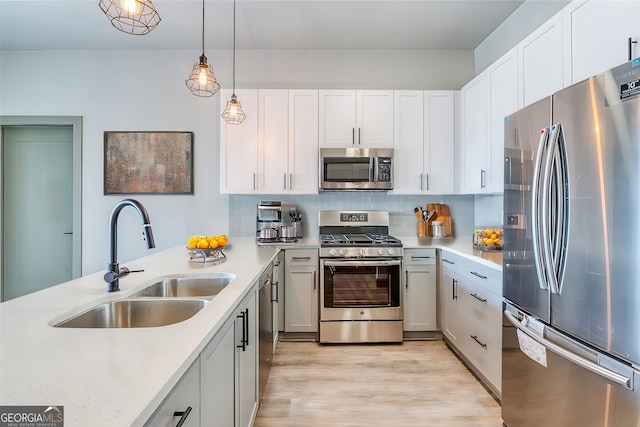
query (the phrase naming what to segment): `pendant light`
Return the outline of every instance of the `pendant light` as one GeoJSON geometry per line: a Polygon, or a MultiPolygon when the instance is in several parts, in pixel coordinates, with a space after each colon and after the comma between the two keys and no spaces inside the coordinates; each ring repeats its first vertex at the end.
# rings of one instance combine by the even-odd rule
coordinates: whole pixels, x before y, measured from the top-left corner
{"type": "Polygon", "coordinates": [[[205,31],[204,27],[205,23],[205,19],[204,0],[203,0],[202,5],[202,53],[197,64],[196,62],[189,77],[185,82],[192,94],[201,97],[209,97],[217,93],[220,88],[211,65],[207,63],[207,58],[204,53],[204,45],[205,31]]]}
{"type": "Polygon", "coordinates": [[[128,34],[135,35],[145,35],[157,27],[161,20],[151,0],[99,0],[99,6],[103,13],[107,16],[114,27],[119,30],[128,34]]]}
{"type": "Polygon", "coordinates": [[[227,102],[225,109],[221,116],[227,124],[241,124],[246,117],[241,105],[235,94],[235,74],[236,52],[236,32],[235,28],[236,22],[236,2],[234,0],[233,7],[233,88],[231,100],[227,102]]]}

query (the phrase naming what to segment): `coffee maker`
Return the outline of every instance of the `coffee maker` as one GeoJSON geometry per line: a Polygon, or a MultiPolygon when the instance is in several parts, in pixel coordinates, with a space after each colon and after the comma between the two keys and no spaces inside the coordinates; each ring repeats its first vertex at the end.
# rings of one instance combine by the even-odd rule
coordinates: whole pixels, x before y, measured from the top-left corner
{"type": "Polygon", "coordinates": [[[258,244],[281,243],[290,243],[295,242],[302,236],[301,215],[298,211],[296,204],[290,203],[284,203],[280,201],[262,201],[257,205],[256,226],[256,240],[258,244]]]}

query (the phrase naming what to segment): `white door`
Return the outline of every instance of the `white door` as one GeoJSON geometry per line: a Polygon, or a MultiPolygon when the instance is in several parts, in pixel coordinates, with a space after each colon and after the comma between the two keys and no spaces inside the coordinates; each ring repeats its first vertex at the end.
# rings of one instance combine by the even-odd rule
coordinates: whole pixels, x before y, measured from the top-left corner
{"type": "Polygon", "coordinates": [[[298,89],[289,91],[289,178],[288,187],[290,193],[301,194],[318,194],[318,153],[318,90],[310,90],[298,89]]]}
{"type": "Polygon", "coordinates": [[[3,228],[4,232],[3,249],[3,300],[7,300],[46,288],[72,279],[73,181],[73,131],[71,126],[41,127],[3,127],[3,228]]]}
{"type": "Polygon", "coordinates": [[[342,147],[356,147],[356,95],[355,91],[349,90],[319,90],[319,146],[323,148],[342,147]]]}
{"type": "Polygon", "coordinates": [[[423,160],[424,140],[423,117],[423,90],[399,90],[394,92],[394,160],[395,164],[394,171],[394,194],[422,194],[423,188],[424,165],[423,160]]]}
{"type": "Polygon", "coordinates": [[[454,169],[455,121],[454,91],[441,91],[431,90],[424,92],[424,159],[425,171],[422,186],[425,192],[433,194],[454,194],[454,169]]]}
{"type": "Polygon", "coordinates": [[[355,136],[356,146],[360,148],[393,148],[394,128],[394,96],[392,90],[368,90],[366,91],[357,91],[356,96],[356,132],[355,136]]]}

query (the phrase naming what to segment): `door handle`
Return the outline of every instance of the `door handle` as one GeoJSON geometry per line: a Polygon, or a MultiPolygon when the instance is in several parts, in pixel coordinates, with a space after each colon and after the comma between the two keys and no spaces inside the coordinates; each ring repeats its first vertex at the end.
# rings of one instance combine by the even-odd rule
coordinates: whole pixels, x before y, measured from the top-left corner
{"type": "Polygon", "coordinates": [[[426,191],[429,191],[429,175],[427,172],[426,177],[426,191]]]}
{"type": "Polygon", "coordinates": [[[283,176],[283,190],[286,190],[287,188],[287,182],[286,175],[288,174],[284,173],[283,176]]]}
{"type": "Polygon", "coordinates": [[[482,303],[487,303],[487,299],[485,299],[481,297],[474,293],[470,294],[470,295],[479,301],[484,302],[482,303]]]}
{"type": "Polygon", "coordinates": [[[175,411],[173,414],[174,417],[181,417],[177,424],[176,423],[176,427],[180,427],[183,426],[183,425],[190,414],[191,410],[192,412],[192,407],[190,406],[184,411],[175,411]]]}
{"type": "Polygon", "coordinates": [[[72,232],[64,232],[63,235],[71,235],[74,233],[72,232]]]}
{"type": "Polygon", "coordinates": [[[470,336],[470,337],[483,348],[485,349],[487,348],[487,344],[480,342],[477,336],[473,335],[470,336]]]}
{"type": "Polygon", "coordinates": [[[314,292],[315,292],[317,288],[316,279],[316,271],[314,271],[313,274],[313,286],[314,292]]]}
{"type": "Polygon", "coordinates": [[[474,271],[471,271],[470,273],[482,279],[487,279],[487,276],[485,276],[481,274],[474,271]]]}
{"type": "Polygon", "coordinates": [[[409,281],[408,276],[408,270],[406,270],[405,273],[405,289],[408,289],[408,285],[409,281]]]}
{"type": "Polygon", "coordinates": [[[452,299],[455,300],[457,299],[457,294],[456,290],[457,286],[457,281],[456,279],[452,279],[452,299]]]}

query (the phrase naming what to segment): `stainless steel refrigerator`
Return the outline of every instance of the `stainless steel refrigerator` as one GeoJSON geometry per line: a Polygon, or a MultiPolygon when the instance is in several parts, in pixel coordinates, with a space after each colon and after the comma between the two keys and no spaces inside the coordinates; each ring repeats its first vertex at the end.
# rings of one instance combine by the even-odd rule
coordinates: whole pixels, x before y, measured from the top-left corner
{"type": "Polygon", "coordinates": [[[640,426],[640,61],[635,60],[566,88],[505,118],[505,160],[503,278],[504,315],[503,333],[502,418],[507,427],[572,426],[600,426],[621,427],[640,426]]]}

